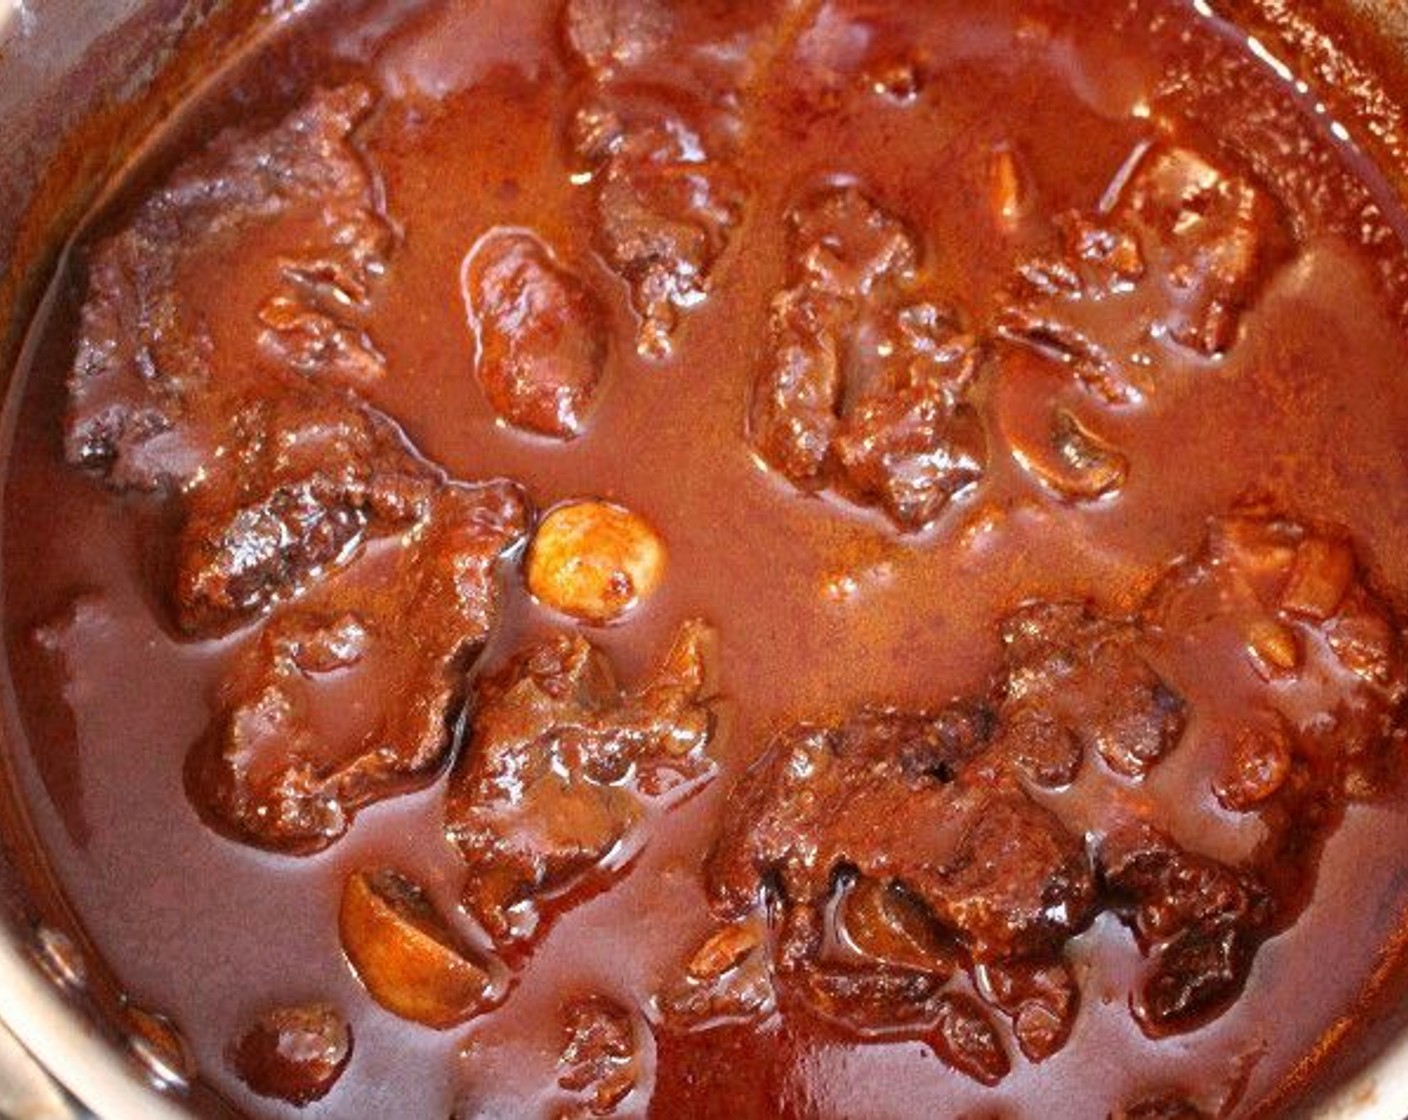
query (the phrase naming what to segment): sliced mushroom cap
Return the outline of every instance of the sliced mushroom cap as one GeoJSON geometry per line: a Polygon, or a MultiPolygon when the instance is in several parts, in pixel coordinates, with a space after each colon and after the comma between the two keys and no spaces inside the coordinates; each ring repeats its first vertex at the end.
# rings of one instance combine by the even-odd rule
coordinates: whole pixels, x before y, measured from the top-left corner
{"type": "Polygon", "coordinates": [[[440,1029],[455,1026],[494,1006],[500,1000],[487,962],[457,936],[420,887],[394,870],[357,871],[345,882],[340,911],[340,929],[343,949],[358,976],[377,1002],[402,1018],[440,1029]]]}

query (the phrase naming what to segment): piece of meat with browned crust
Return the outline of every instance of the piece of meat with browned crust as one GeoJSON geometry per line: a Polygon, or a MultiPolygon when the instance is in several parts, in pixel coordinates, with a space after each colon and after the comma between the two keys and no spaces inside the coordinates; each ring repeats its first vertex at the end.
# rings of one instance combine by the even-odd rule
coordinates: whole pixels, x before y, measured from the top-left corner
{"type": "Polygon", "coordinates": [[[496,229],[481,237],[466,258],[461,276],[466,303],[478,345],[476,375],[492,407],[503,420],[525,431],[568,440],[582,433],[601,378],[607,338],[601,307],[579,279],[561,265],[547,245],[527,230],[496,229]]]}
{"type": "Polygon", "coordinates": [[[275,603],[298,595],[322,572],[349,557],[364,540],[413,527],[429,514],[433,497],[444,482],[441,473],[414,454],[394,423],[342,396],[306,388],[290,388],[275,396],[253,398],[238,406],[228,420],[228,433],[207,466],[203,480],[186,494],[184,520],[175,544],[175,604],[178,627],[189,636],[221,634],[275,603]]]}
{"type": "Polygon", "coordinates": [[[987,1086],[997,1085],[1010,1071],[1010,1060],[991,1018],[978,1002],[959,993],[944,991],[942,980],[917,971],[865,968],[850,969],[825,966],[808,970],[789,990],[805,1001],[812,1010],[863,1037],[877,1039],[915,1037],[925,1041],[946,1064],[987,1086]]]}
{"type": "Polygon", "coordinates": [[[1116,830],[1099,841],[1098,860],[1102,883],[1115,894],[1114,904],[1130,924],[1151,965],[1134,1005],[1141,1022],[1152,1032],[1187,1029],[1220,1013],[1243,989],[1258,946],[1271,933],[1277,904],[1255,873],[1230,868],[1207,857],[1186,852],[1148,824],[1138,823],[1116,830]]]}
{"type": "Polygon", "coordinates": [[[559,1114],[562,1120],[574,1120],[581,1117],[614,1115],[636,1088],[641,1073],[640,1030],[629,1011],[613,1000],[597,995],[574,1000],[564,1008],[564,1045],[559,1061],[558,1086],[573,1097],[573,1104],[559,1114]]]}
{"type": "Polygon", "coordinates": [[[1149,376],[1137,367],[1151,365],[1156,351],[1149,345],[1163,341],[1199,359],[1214,359],[1228,352],[1237,340],[1243,315],[1253,305],[1275,269],[1289,257],[1294,245],[1283,213],[1269,193],[1249,179],[1184,146],[1159,141],[1138,146],[1117,174],[1097,212],[1063,214],[1056,223],[1060,248],[1052,254],[1024,262],[1019,268],[1012,301],[997,318],[998,331],[1065,360],[1078,379],[1109,404],[1137,401],[1149,376]]]}
{"type": "MultiPolygon", "coordinates": [[[[835,729],[805,727],[781,736],[735,791],[735,813],[726,821],[707,868],[713,910],[723,919],[737,919],[755,907],[766,889],[776,889],[788,909],[819,912],[833,893],[837,873],[849,869],[880,883],[899,885],[960,941],[975,961],[998,960],[1053,951],[1086,922],[1094,901],[1094,884],[1079,838],[1068,833],[1053,814],[1031,801],[1015,782],[988,773],[970,778],[966,770],[978,769],[989,728],[985,715],[958,708],[931,718],[870,711],[835,729]]],[[[780,948],[787,959],[804,960],[820,949],[821,923],[801,916],[780,948]]]]}
{"type": "Polygon", "coordinates": [[[501,594],[495,572],[500,557],[521,539],[527,527],[527,507],[515,486],[499,483],[480,486],[448,484],[431,501],[425,522],[395,556],[372,558],[383,566],[365,575],[355,570],[273,615],[238,655],[218,691],[212,725],[190,754],[186,775],[193,802],[219,829],[258,846],[298,853],[317,851],[342,836],[358,808],[426,782],[443,766],[452,745],[452,730],[465,695],[465,673],[491,631],[501,594]]]}
{"type": "Polygon", "coordinates": [[[582,888],[594,872],[605,873],[626,863],[650,799],[682,796],[712,776],[713,765],[704,753],[712,732],[705,662],[710,631],[698,620],[683,624],[661,668],[636,693],[622,693],[606,656],[580,637],[563,635],[522,652],[504,668],[478,682],[467,744],[449,784],[445,829],[466,863],[464,905],[498,944],[525,943],[540,930],[540,904],[551,898],[559,900],[582,888]]]}
{"type": "Polygon", "coordinates": [[[627,282],[639,321],[637,348],[642,356],[658,359],[670,356],[682,313],[702,303],[711,288],[713,272],[738,223],[747,197],[744,177],[728,160],[712,152],[723,142],[706,134],[707,126],[694,123],[712,112],[684,97],[661,98],[639,89],[617,90],[585,107],[574,121],[573,144],[576,155],[592,168],[597,218],[597,244],[608,265],[627,282]]]}
{"type": "Polygon", "coordinates": [[[266,132],[226,131],[179,170],[141,206],[125,229],[94,247],[88,260],[88,294],[82,310],[77,351],[69,379],[64,443],[69,461],[99,471],[113,486],[146,489],[187,486],[197,479],[224,427],[223,393],[238,381],[258,380],[258,372],[219,362],[208,330],[181,297],[183,270],[214,254],[239,232],[296,215],[319,231],[302,253],[283,262],[281,291],[272,294],[264,324],[275,365],[301,375],[362,381],[380,358],[368,339],[363,353],[360,325],[347,319],[361,308],[390,251],[390,227],[379,212],[372,176],[348,137],[370,110],[373,98],[365,86],[351,85],[319,92],[266,132]]]}
{"type": "Polygon", "coordinates": [[[953,314],[912,290],[919,257],[918,241],[901,223],[852,185],[827,188],[789,213],[789,285],[772,301],[769,354],[754,383],[748,425],[750,437],[764,460],[804,491],[830,487],[857,503],[879,506],[901,529],[921,530],[936,518],[954,494],[977,482],[985,471],[987,432],[965,395],[979,365],[976,341],[961,332],[953,314]]]}
{"type": "Polygon", "coordinates": [[[881,285],[891,286],[915,267],[919,249],[906,229],[854,186],[829,188],[788,213],[788,286],[772,301],[770,355],[754,385],[749,428],[752,440],[766,460],[799,487],[814,488],[824,484],[823,473],[836,431],[845,387],[848,333],[854,330],[867,302],[881,285]]]}
{"type": "Polygon", "coordinates": [[[1055,732],[1042,727],[1041,734],[1057,734],[1064,729],[1083,748],[1096,751],[1113,772],[1138,779],[1177,745],[1186,721],[1185,703],[1148,664],[1140,649],[1140,630],[1136,622],[1099,617],[1084,603],[1034,603],[1022,609],[1004,623],[1002,630],[1006,677],[1003,699],[1003,720],[1056,724],[1055,732]]]}
{"type": "Polygon", "coordinates": [[[1290,801],[1370,799],[1390,784],[1401,744],[1408,696],[1408,653],[1393,609],[1367,582],[1351,542],[1337,529],[1298,522],[1255,505],[1211,523],[1205,548],[1169,571],[1143,608],[1146,619],[1164,633],[1174,655],[1217,656],[1232,668],[1201,706],[1208,709],[1221,697],[1213,732],[1222,738],[1228,765],[1215,784],[1227,808],[1266,810],[1282,790],[1290,801]]]}
{"type": "Polygon", "coordinates": [[[765,42],[775,32],[776,3],[727,8],[629,0],[571,0],[562,11],[561,38],[568,63],[579,73],[579,103],[566,140],[588,176],[595,221],[594,241],[606,264],[626,282],[638,321],[636,351],[650,360],[670,358],[684,316],[708,299],[720,263],[736,233],[752,190],[740,162],[745,125],[744,100],[765,42]]]}

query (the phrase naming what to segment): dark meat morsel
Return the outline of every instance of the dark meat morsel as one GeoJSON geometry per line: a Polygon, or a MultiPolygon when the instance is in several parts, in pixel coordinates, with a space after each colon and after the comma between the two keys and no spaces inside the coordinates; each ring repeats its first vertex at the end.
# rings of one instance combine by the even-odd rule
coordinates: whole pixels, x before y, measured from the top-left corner
{"type": "Polygon", "coordinates": [[[114,486],[146,489],[187,486],[198,478],[223,427],[227,381],[244,375],[217,361],[211,338],[180,297],[181,278],[245,229],[297,217],[313,224],[307,257],[285,261],[283,289],[264,308],[266,334],[277,365],[299,374],[361,384],[373,375],[381,360],[358,326],[343,319],[365,304],[372,283],[384,269],[390,246],[389,226],[377,211],[371,176],[348,136],[372,106],[370,92],[356,85],[318,92],[271,130],[253,135],[237,131],[223,133],[141,206],[128,227],[95,247],[88,262],[89,284],[71,376],[64,440],[69,461],[100,471],[114,486]]]}
{"type": "Polygon", "coordinates": [[[495,979],[493,962],[468,945],[450,926],[420,885],[392,869],[383,869],[353,873],[345,882],[339,913],[339,931],[344,952],[357,975],[377,1002],[399,1017],[437,1029],[449,1029],[495,1007],[505,994],[495,979]]]}
{"type": "Polygon", "coordinates": [[[326,1096],[344,1070],[352,1051],[352,1031],[338,1011],[328,1004],[316,1003],[303,1005],[278,1007],[260,1016],[232,1047],[229,1059],[243,1081],[256,1093],[301,1106],[326,1096]]]}
{"type": "Polygon", "coordinates": [[[1242,315],[1251,307],[1274,269],[1290,254],[1291,239],[1279,207],[1267,193],[1244,177],[1217,165],[1190,149],[1156,142],[1138,147],[1111,185],[1101,209],[1095,214],[1068,214],[1058,220],[1062,248],[1055,256],[1029,261],[1019,269],[1018,302],[1000,318],[1000,330],[1068,360],[1083,381],[1108,401],[1121,404],[1139,395],[1128,372],[1120,367],[1121,348],[1138,349],[1147,339],[1163,337],[1200,358],[1214,358],[1227,352],[1236,341],[1242,315]],[[1112,300],[1129,309],[1114,318],[1080,306],[1112,300]],[[1144,334],[1117,338],[1129,323],[1144,334]]]}
{"type": "Polygon", "coordinates": [[[593,169],[598,227],[597,243],[608,265],[627,282],[639,320],[637,350],[647,358],[669,357],[682,314],[707,299],[714,269],[740,218],[747,196],[742,177],[726,158],[711,154],[721,141],[700,132],[686,106],[665,105],[647,97],[608,92],[581,111],[575,124],[573,142],[577,155],[593,169]]]}
{"type": "Polygon", "coordinates": [[[751,920],[719,928],[698,947],[679,975],[669,981],[654,1000],[665,1024],[674,1029],[706,1029],[727,1023],[757,1021],[771,1015],[776,1007],[776,996],[769,959],[769,944],[763,922],[751,920]]]}
{"type": "Polygon", "coordinates": [[[1035,603],[1023,609],[1003,623],[1002,636],[1007,676],[1004,697],[1004,713],[1015,719],[1024,710],[1041,714],[1021,719],[1050,722],[1072,735],[1082,748],[1094,749],[1112,770],[1131,779],[1141,777],[1177,745],[1186,721],[1184,702],[1149,665],[1140,651],[1140,631],[1136,623],[1097,617],[1087,605],[1075,603],[1035,603]]]}
{"type": "Polygon", "coordinates": [[[1239,317],[1251,302],[1280,250],[1283,234],[1273,201],[1245,178],[1226,172],[1187,148],[1156,147],[1140,164],[1118,211],[1142,236],[1149,261],[1162,272],[1172,309],[1164,324],[1174,341],[1208,358],[1225,352],[1235,340],[1239,317]]]}
{"type": "Polygon", "coordinates": [[[176,613],[180,630],[193,637],[224,632],[276,602],[296,595],[323,571],[348,557],[365,539],[410,527],[424,518],[441,481],[439,473],[414,455],[393,423],[336,395],[289,391],[278,396],[253,399],[236,410],[228,421],[229,433],[203,484],[192,489],[186,498],[186,516],[176,544],[176,613]]]}
{"type": "Polygon", "coordinates": [[[1060,988],[1058,958],[1065,940],[1085,927],[1095,903],[1095,881],[1081,841],[1028,797],[991,747],[992,715],[984,709],[955,707],[930,717],[869,710],[836,729],[804,727],[782,735],[740,785],[706,871],[712,909],[723,921],[741,921],[771,895],[781,907],[774,948],[775,978],[789,996],[866,1037],[897,1033],[926,1039],[944,1061],[988,1084],[1003,1077],[1009,1060],[990,1020],[976,1005],[943,987],[957,967],[1012,967],[1011,977],[991,1002],[1018,1020],[1022,1047],[1043,1056],[1059,1046],[1075,1013],[1076,993],[1060,988]],[[1024,969],[1027,960],[1052,961],[1046,972],[1024,969]]]}
{"type": "Polygon", "coordinates": [[[700,621],[683,624],[660,670],[635,694],[621,692],[606,656],[579,637],[563,635],[519,654],[504,669],[479,681],[467,744],[451,780],[446,810],[446,830],[467,865],[463,904],[497,943],[525,942],[537,932],[539,903],[573,894],[596,872],[604,872],[627,859],[632,835],[647,812],[647,799],[682,795],[713,775],[705,753],[714,720],[708,704],[705,658],[709,632],[700,621]]]}
{"type": "Polygon", "coordinates": [[[1064,1047],[1074,1021],[1079,995],[1077,982],[1069,966],[1061,959],[1050,963],[1014,962],[981,966],[977,976],[980,992],[986,1000],[1011,1018],[1015,1037],[1024,1055],[1033,1062],[1041,1062],[1064,1047]]]}
{"type": "Polygon", "coordinates": [[[1152,1030],[1185,1029],[1219,1013],[1242,991],[1258,945],[1271,933],[1276,904],[1254,873],[1235,870],[1208,858],[1183,851],[1149,825],[1131,825],[1104,838],[1098,851],[1102,881],[1116,896],[1116,906],[1124,912],[1152,965],[1135,1004],[1136,1015],[1152,1030]]]}
{"type": "Polygon", "coordinates": [[[559,1063],[558,1086],[576,1098],[577,1107],[563,1115],[569,1116],[611,1116],[636,1088],[638,1076],[638,1049],[637,1028],[630,1013],[618,1004],[601,996],[592,996],[572,1002],[564,1011],[565,1043],[559,1063]]]}
{"type": "MultiPolygon", "coordinates": [[[[1084,924],[1093,902],[1093,883],[1079,839],[1067,833],[1054,816],[1031,801],[1013,781],[966,775],[984,751],[985,719],[959,709],[930,717],[867,711],[836,730],[805,727],[783,735],[743,781],[710,863],[709,881],[715,912],[730,920],[754,908],[767,883],[774,883],[789,907],[820,909],[831,895],[837,872],[848,868],[878,882],[896,885],[929,910],[940,925],[959,938],[976,961],[996,960],[1051,950],[1084,924]]],[[[783,952],[807,954],[815,950],[821,924],[803,921],[792,930],[783,952]]]]}
{"type": "Polygon", "coordinates": [[[913,291],[920,248],[905,227],[853,186],[830,188],[789,214],[789,285],[772,302],[770,356],[755,382],[749,424],[751,438],[765,460],[801,489],[816,490],[830,485],[852,500],[880,507],[901,529],[921,529],[932,522],[955,494],[979,480],[987,462],[986,432],[964,393],[977,371],[977,345],[959,330],[952,314],[913,291]]]}
{"type": "Polygon", "coordinates": [[[477,377],[491,405],[504,421],[523,430],[559,439],[570,439],[582,433],[601,378],[607,338],[601,309],[589,291],[557,261],[549,248],[528,230],[492,230],[478,241],[464,262],[463,285],[466,304],[478,344],[477,377]]]}
{"type": "Polygon", "coordinates": [[[527,514],[517,488],[501,483],[482,486],[450,484],[436,493],[422,529],[394,558],[389,578],[320,588],[303,602],[275,613],[238,656],[219,690],[215,716],[204,738],[192,750],[187,771],[193,801],[219,828],[257,846],[307,853],[326,846],[345,832],[357,808],[428,781],[441,767],[452,744],[451,728],[464,697],[464,672],[489,635],[500,599],[494,571],[501,554],[522,538],[527,514]]]}
{"type": "Polygon", "coordinates": [[[1408,693],[1408,661],[1398,621],[1389,605],[1364,581],[1352,546],[1338,530],[1307,525],[1253,507],[1213,522],[1205,549],[1168,572],[1143,612],[1156,627],[1202,649],[1219,652],[1242,672],[1219,683],[1221,691],[1236,685],[1243,702],[1221,724],[1229,762],[1214,786],[1228,809],[1265,809],[1275,800],[1304,803],[1370,798],[1388,786],[1400,746],[1408,693]]]}

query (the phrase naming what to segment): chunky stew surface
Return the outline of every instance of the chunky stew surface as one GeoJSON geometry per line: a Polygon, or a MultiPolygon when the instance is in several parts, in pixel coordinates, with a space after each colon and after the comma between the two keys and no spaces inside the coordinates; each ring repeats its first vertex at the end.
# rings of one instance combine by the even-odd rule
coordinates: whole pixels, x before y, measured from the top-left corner
{"type": "Polygon", "coordinates": [[[1408,261],[1404,213],[1325,113],[1228,27],[1179,2],[462,0],[440,4],[328,4],[292,19],[181,113],[78,248],[33,335],[10,435],[3,546],[8,656],[24,733],[17,760],[45,847],[86,928],[144,1019],[183,1039],[210,1111],[319,1116],[1241,1116],[1279,1110],[1303,1089],[1371,992],[1408,902],[1408,636],[1408,261]]]}

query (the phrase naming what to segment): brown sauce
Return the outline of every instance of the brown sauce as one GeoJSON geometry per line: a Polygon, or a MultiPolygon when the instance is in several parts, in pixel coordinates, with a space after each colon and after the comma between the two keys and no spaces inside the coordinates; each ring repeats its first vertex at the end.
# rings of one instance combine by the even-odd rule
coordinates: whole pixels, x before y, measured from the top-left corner
{"type": "Polygon", "coordinates": [[[136,1003],[177,1025],[215,1102],[252,1115],[1035,1116],[1248,1116],[1288,1108],[1368,991],[1408,904],[1401,758],[1408,688],[1408,431],[1406,218],[1372,168],[1230,28],[1181,4],[629,3],[468,1],[435,6],[331,4],[295,17],[251,64],[211,84],[75,250],[34,330],[10,409],[1,582],[13,694],[27,732],[15,760],[45,851],[89,936],[136,1003]],[[612,522],[636,549],[629,565],[534,589],[527,547],[544,514],[575,498],[604,501],[641,519],[612,522]]]}

